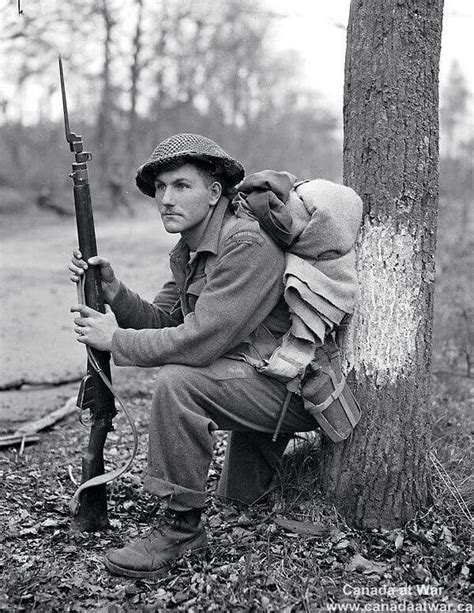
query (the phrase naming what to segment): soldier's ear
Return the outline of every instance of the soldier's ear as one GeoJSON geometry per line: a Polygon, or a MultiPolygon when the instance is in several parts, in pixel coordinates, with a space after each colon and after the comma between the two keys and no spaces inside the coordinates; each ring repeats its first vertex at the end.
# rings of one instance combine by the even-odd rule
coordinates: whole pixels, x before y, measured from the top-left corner
{"type": "Polygon", "coordinates": [[[209,203],[211,206],[215,206],[219,200],[222,194],[222,186],[218,181],[214,181],[209,187],[209,192],[210,196],[209,203]]]}

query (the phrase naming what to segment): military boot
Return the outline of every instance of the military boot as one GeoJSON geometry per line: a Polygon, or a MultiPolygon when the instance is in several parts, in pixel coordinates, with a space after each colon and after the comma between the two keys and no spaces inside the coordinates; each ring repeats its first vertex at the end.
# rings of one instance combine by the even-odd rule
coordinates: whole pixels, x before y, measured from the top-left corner
{"type": "Polygon", "coordinates": [[[188,551],[204,552],[207,545],[207,539],[205,530],[200,520],[201,509],[193,509],[189,511],[180,512],[167,510],[161,523],[150,531],[148,535],[133,542],[123,548],[110,551],[105,555],[105,565],[113,574],[137,578],[144,578],[158,576],[166,573],[173,562],[181,557],[188,551]]]}

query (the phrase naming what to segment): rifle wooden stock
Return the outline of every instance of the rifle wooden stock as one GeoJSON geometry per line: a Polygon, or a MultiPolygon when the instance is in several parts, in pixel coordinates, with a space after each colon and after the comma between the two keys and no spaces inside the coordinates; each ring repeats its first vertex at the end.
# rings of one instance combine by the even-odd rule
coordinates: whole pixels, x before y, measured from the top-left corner
{"type": "MultiPolygon", "coordinates": [[[[87,450],[82,459],[82,483],[104,472],[103,450],[108,431],[113,430],[112,420],[116,413],[114,397],[88,360],[87,371],[92,378],[94,393],[94,407],[91,411],[92,422],[87,450]]],[[[79,247],[85,261],[97,253],[95,232],[86,162],[72,164],[72,176],[74,183],[74,197],[79,247]]],[[[73,526],[81,530],[94,531],[108,526],[106,488],[104,484],[86,489],[81,493],[79,508],[73,519],[73,526]]],[[[85,275],[84,291],[86,304],[97,311],[105,312],[104,300],[99,269],[90,266],[85,275]]],[[[94,350],[94,355],[100,367],[109,380],[111,379],[110,370],[110,353],[94,350]]]]}

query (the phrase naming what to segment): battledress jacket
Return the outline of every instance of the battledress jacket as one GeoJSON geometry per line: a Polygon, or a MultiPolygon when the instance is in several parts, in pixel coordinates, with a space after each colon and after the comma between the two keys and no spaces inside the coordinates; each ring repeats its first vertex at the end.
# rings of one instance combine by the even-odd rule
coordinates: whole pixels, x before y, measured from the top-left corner
{"type": "Polygon", "coordinates": [[[216,206],[195,252],[191,253],[182,238],[170,253],[170,266],[173,279],[164,285],[151,304],[122,284],[111,306],[120,327],[112,337],[112,355],[116,365],[150,367],[173,363],[194,366],[205,366],[222,356],[249,361],[254,364],[267,359],[279,344],[282,336],[290,326],[288,309],[283,298],[284,253],[260,227],[259,223],[242,209],[235,211],[229,210],[229,200],[223,196],[216,206]]]}

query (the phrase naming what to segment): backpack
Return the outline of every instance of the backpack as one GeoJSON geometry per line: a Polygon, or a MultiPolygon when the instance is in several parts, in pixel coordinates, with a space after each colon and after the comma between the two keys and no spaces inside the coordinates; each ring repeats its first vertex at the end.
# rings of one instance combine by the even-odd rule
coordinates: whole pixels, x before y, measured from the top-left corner
{"type": "Polygon", "coordinates": [[[267,170],[249,176],[237,187],[238,191],[233,203],[235,207],[241,206],[259,221],[260,225],[286,253],[285,290],[284,296],[290,310],[292,325],[266,364],[258,369],[262,373],[285,382],[288,390],[273,439],[277,436],[292,393],[301,395],[305,407],[315,418],[325,435],[335,442],[347,439],[361,417],[361,411],[343,373],[341,351],[336,340],[347,326],[358,296],[358,289],[354,247],[362,216],[362,202],[358,195],[348,187],[323,180],[297,182],[295,176],[290,173],[267,170]]]}

